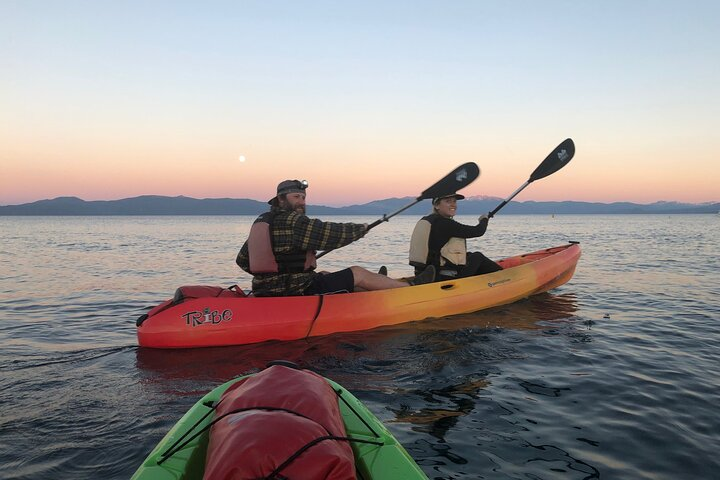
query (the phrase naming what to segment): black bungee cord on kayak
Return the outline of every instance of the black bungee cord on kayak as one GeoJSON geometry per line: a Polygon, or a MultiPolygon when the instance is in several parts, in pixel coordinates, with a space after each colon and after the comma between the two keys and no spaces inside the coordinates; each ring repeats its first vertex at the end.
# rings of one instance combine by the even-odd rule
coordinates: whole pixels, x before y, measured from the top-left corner
{"type": "Polygon", "coordinates": [[[309,442],[299,449],[267,476],[262,480],[285,480],[287,477],[279,477],[280,472],[288,466],[303,453],[312,447],[323,441],[328,440],[353,442],[369,444],[381,446],[385,443],[368,440],[357,439],[350,437],[341,437],[330,435],[328,436],[319,437],[309,442]]]}
{"type": "MultiPolygon", "coordinates": [[[[380,446],[385,445],[384,441],[367,440],[349,437],[336,436],[323,425],[296,411],[280,407],[273,407],[259,406],[239,408],[226,413],[220,417],[215,419],[198,431],[191,435],[193,431],[215,411],[224,399],[224,397],[217,402],[209,401],[203,403],[209,410],[198,420],[166,450],[161,454],[157,464],[160,465],[173,455],[182,449],[199,436],[210,429],[215,424],[230,415],[252,410],[281,411],[296,415],[319,425],[326,431],[328,435],[316,438],[303,446],[289,457],[264,479],[269,480],[282,480],[286,477],[279,477],[280,472],[288,466],[304,452],[321,442],[326,440],[343,441],[368,444],[380,446]]],[[[366,427],[374,437],[381,440],[381,436],[372,427],[343,396],[343,387],[331,387],[334,393],[366,427]]],[[[271,362],[266,366],[279,365],[299,369],[294,363],[280,360],[271,362]]],[[[322,306],[322,295],[320,303],[322,306]]]]}
{"type": "Polygon", "coordinates": [[[376,438],[380,438],[380,436],[365,420],[345,399],[342,395],[342,389],[333,389],[337,395],[343,402],[355,415],[370,431],[376,438]]]}
{"type": "MultiPolygon", "coordinates": [[[[185,447],[190,442],[209,429],[215,424],[227,417],[227,416],[242,412],[255,410],[272,411],[281,411],[299,416],[313,422],[315,421],[302,414],[292,410],[280,407],[257,406],[234,409],[213,420],[207,425],[191,436],[184,442],[175,448],[175,446],[182,438],[177,441],[174,445],[161,455],[162,459],[157,463],[160,464],[175,453],[185,447]]],[[[211,410],[192,427],[194,428],[214,410],[220,402],[217,404],[210,406],[211,410]]],[[[326,429],[324,430],[331,436],[333,434],[326,429]]],[[[190,433],[192,430],[191,428],[184,436],[190,433]]]]}
{"type": "Polygon", "coordinates": [[[211,414],[213,413],[222,400],[222,399],[216,403],[211,401],[209,401],[202,404],[210,409],[200,419],[195,422],[195,424],[182,435],[164,452],[160,455],[161,459],[157,462],[158,466],[175,453],[183,448],[191,441],[206,430],[212,423],[198,432],[181,445],[177,446],[181,442],[211,414]]]}
{"type": "MultiPolygon", "coordinates": [[[[308,443],[299,449],[265,478],[263,480],[287,480],[286,477],[279,476],[281,471],[288,466],[304,452],[315,445],[325,440],[344,441],[369,444],[383,446],[385,442],[379,442],[370,440],[366,440],[349,437],[341,437],[330,435],[331,436],[319,437],[308,443]]],[[[353,407],[345,399],[342,395],[343,390],[333,388],[334,392],[353,413],[368,429],[376,438],[381,438],[380,436],[353,407]]]]}
{"type": "MultiPolygon", "coordinates": [[[[211,409],[200,419],[168,449],[160,455],[160,460],[156,463],[159,465],[176,453],[181,450],[196,438],[208,430],[215,424],[230,415],[247,411],[257,410],[272,411],[281,411],[299,416],[312,422],[317,423],[312,419],[302,414],[292,410],[279,407],[274,407],[258,406],[235,409],[213,420],[207,425],[195,433],[188,437],[193,430],[216,409],[220,402],[216,404],[209,402],[204,405],[211,409]]],[[[312,441],[302,447],[279,467],[267,478],[270,479],[289,464],[300,454],[309,448],[323,440],[337,440],[364,443],[381,446],[385,443],[374,441],[335,436],[320,424],[328,434],[327,436],[319,437],[312,441]]],[[[378,434],[359,416],[355,410],[350,407],[353,412],[370,430],[374,434],[376,438],[380,438],[378,434]]],[[[339,397],[341,395],[336,391],[339,397]]]]}

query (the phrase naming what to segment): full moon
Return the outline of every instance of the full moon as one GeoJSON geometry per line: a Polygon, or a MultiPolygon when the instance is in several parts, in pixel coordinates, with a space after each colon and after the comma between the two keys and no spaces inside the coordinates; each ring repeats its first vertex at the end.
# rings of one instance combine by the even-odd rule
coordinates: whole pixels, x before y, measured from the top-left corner
{"type": "Polygon", "coordinates": [[[239,157],[239,161],[242,163],[243,161],[244,163],[246,159],[244,155],[240,155],[239,157]]]}

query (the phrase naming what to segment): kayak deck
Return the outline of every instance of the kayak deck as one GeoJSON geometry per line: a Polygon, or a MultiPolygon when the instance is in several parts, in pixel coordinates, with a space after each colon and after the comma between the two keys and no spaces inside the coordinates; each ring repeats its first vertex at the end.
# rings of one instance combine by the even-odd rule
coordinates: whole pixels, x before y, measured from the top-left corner
{"type": "MultiPolygon", "coordinates": [[[[204,473],[205,463],[210,434],[209,427],[214,418],[214,406],[229,387],[247,376],[243,376],[222,384],[204,396],[180,419],[151,452],[132,477],[133,480],[202,480],[204,473]]],[[[351,393],[335,382],[325,378],[338,396],[338,403],[348,437],[359,440],[349,442],[355,458],[355,467],[359,478],[378,480],[411,479],[428,479],[404,448],[378,419],[355,397],[351,393]]]]}

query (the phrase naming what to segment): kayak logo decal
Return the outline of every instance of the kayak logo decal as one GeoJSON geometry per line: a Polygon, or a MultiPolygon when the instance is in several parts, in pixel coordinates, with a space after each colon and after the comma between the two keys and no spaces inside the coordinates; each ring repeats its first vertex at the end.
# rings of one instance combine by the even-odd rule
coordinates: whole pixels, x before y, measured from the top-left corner
{"type": "Polygon", "coordinates": [[[229,309],[221,310],[210,310],[210,308],[206,308],[202,311],[190,311],[180,316],[185,319],[187,325],[194,327],[207,324],[215,325],[225,321],[231,321],[233,316],[233,311],[229,309]]]}
{"type": "Polygon", "coordinates": [[[563,149],[557,153],[558,160],[559,160],[562,162],[566,162],[570,160],[567,150],[563,149]]]}
{"type": "Polygon", "coordinates": [[[462,168],[455,173],[455,177],[457,182],[461,182],[465,180],[468,176],[467,172],[465,168],[462,168]]]}
{"type": "Polygon", "coordinates": [[[507,278],[494,282],[488,282],[488,287],[494,287],[511,281],[511,279],[507,278]]]}

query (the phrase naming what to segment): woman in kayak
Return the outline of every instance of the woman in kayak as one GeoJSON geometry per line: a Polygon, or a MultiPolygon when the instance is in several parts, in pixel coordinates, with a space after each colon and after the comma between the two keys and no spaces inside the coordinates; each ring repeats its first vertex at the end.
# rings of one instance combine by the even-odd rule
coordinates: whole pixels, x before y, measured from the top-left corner
{"type": "Polygon", "coordinates": [[[314,271],[316,267],[315,250],[331,250],[345,246],[363,237],[367,231],[367,224],[324,222],[318,219],[310,219],[305,214],[307,181],[285,180],[278,185],[276,196],[270,200],[271,210],[259,216],[251,228],[249,237],[238,254],[236,262],[243,270],[253,275],[252,289],[255,296],[290,296],[348,292],[359,290],[378,290],[403,287],[432,282],[435,273],[433,267],[406,282],[371,272],[359,266],[355,266],[331,273],[314,271]]]}
{"type": "Polygon", "coordinates": [[[488,225],[488,215],[481,215],[478,219],[478,224],[474,226],[462,224],[454,220],[457,208],[457,201],[466,198],[462,195],[457,193],[444,197],[432,198],[433,212],[429,215],[419,220],[414,229],[411,239],[409,262],[415,268],[416,274],[432,264],[436,270],[436,281],[446,280],[477,275],[494,272],[502,269],[502,267],[479,252],[466,252],[466,239],[480,237],[485,233],[488,225]]]}

